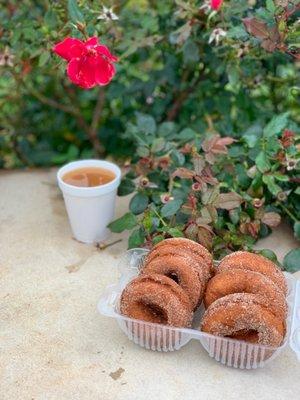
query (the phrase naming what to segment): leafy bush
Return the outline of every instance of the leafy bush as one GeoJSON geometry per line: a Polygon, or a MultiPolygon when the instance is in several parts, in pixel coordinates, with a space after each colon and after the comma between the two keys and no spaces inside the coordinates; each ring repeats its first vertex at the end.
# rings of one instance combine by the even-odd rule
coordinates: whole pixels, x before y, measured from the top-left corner
{"type": "Polygon", "coordinates": [[[34,2],[30,0],[19,2],[15,0],[0,5],[1,28],[0,33],[0,103],[0,164],[5,167],[60,164],[75,159],[108,154],[130,160],[124,164],[130,169],[120,188],[121,195],[137,191],[130,204],[131,212],[111,225],[111,229],[118,231],[135,228],[130,238],[130,246],[159,240],[163,237],[185,235],[209,245],[211,239],[217,257],[229,250],[251,245],[258,237],[266,235],[271,227],[278,224],[280,214],[293,222],[295,234],[299,238],[299,143],[299,62],[299,0],[226,0],[218,11],[212,11],[209,1],[181,1],[119,0],[112,10],[93,1],[79,0],[34,2]],[[95,35],[119,57],[116,76],[109,86],[85,91],[71,84],[66,78],[65,65],[52,51],[53,46],[67,37],[87,38],[95,35]]]}
{"type": "Polygon", "coordinates": [[[196,241],[213,251],[216,258],[222,257],[230,251],[241,249],[250,249],[257,239],[268,235],[273,227],[280,223],[282,215],[288,218],[294,226],[295,237],[300,239],[299,221],[300,217],[299,186],[299,171],[296,167],[296,157],[299,151],[295,133],[287,128],[293,124],[288,121],[288,114],[284,113],[274,117],[263,129],[256,125],[250,128],[239,138],[223,137],[211,130],[205,137],[190,128],[179,130],[175,122],[165,122],[157,126],[150,116],[138,115],[137,124],[130,127],[131,134],[135,135],[137,142],[137,154],[124,177],[119,190],[119,195],[126,195],[136,191],[129,204],[130,212],[110,224],[110,229],[116,233],[127,229],[132,231],[129,240],[129,248],[144,245],[150,246],[168,237],[177,237],[184,236],[196,241]]]}
{"type": "Polygon", "coordinates": [[[299,29],[297,22],[298,2],[239,0],[225,1],[220,11],[211,13],[207,3],[198,0],[153,2],[145,0],[117,1],[113,16],[109,11],[104,12],[97,1],[48,1],[40,2],[11,0],[0,5],[1,29],[0,34],[0,89],[1,97],[0,164],[5,167],[60,164],[73,159],[106,153],[111,153],[118,157],[130,156],[133,148],[132,139],[127,128],[139,112],[152,115],[157,123],[175,120],[181,128],[189,127],[203,133],[208,127],[208,120],[220,134],[239,136],[255,123],[262,126],[276,114],[289,111],[292,119],[299,122],[298,101],[297,48],[299,29]],[[51,50],[57,42],[68,36],[83,38],[83,33],[100,37],[120,59],[117,76],[109,87],[84,91],[69,83],[65,76],[65,66],[51,50]]]}

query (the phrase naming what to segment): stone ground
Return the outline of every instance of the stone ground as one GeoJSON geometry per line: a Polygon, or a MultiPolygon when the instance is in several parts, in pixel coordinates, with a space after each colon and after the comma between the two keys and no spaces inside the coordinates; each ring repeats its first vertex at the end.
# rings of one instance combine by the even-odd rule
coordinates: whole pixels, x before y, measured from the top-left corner
{"type": "MultiPolygon", "coordinates": [[[[72,240],[62,198],[56,187],[55,172],[50,170],[27,172],[0,172],[0,400],[98,400],[195,399],[208,400],[212,399],[275,400],[299,398],[300,364],[288,346],[274,362],[263,369],[249,371],[232,369],[220,365],[210,358],[197,342],[192,341],[179,351],[171,353],[157,353],[141,349],[126,338],[112,319],[100,316],[97,312],[96,305],[102,290],[117,279],[116,263],[126,248],[126,234],[120,243],[101,251],[92,246],[83,245],[72,240]]],[[[282,227],[270,237],[261,242],[259,246],[272,248],[280,258],[291,248],[298,246],[287,227],[282,227]]],[[[117,216],[121,215],[128,205],[128,199],[122,197],[117,204],[117,216]]],[[[120,237],[113,235],[112,240],[120,237]]]]}

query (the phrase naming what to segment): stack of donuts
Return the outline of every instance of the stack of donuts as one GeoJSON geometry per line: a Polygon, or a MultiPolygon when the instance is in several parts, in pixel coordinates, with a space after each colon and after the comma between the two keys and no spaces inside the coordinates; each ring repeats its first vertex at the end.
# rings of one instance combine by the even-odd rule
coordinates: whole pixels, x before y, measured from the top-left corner
{"type": "Polygon", "coordinates": [[[206,310],[201,323],[201,330],[208,333],[219,336],[224,336],[259,344],[276,347],[281,344],[285,336],[286,326],[287,305],[286,301],[287,287],[285,278],[281,270],[271,261],[258,254],[240,251],[224,257],[215,271],[215,276],[208,282],[204,298],[204,303],[206,310]]]}
{"type": "Polygon", "coordinates": [[[128,284],[124,290],[121,297],[120,308],[121,313],[132,318],[150,322],[154,322],[176,327],[187,327],[191,326],[193,316],[193,312],[202,302],[208,280],[211,276],[213,268],[213,262],[211,254],[204,247],[197,243],[188,239],[182,238],[171,238],[160,242],[150,251],[145,260],[140,275],[128,284]]]}
{"type": "Polygon", "coordinates": [[[235,252],[223,258],[218,267],[214,268],[212,256],[207,249],[195,242],[185,238],[171,238],[158,243],[148,254],[145,259],[139,276],[131,281],[122,292],[120,303],[120,313],[134,319],[176,327],[190,327],[193,319],[193,313],[203,302],[206,310],[203,316],[199,329],[207,333],[275,347],[281,344],[285,335],[287,307],[286,299],[287,287],[284,275],[274,263],[258,254],[246,252],[235,252]]]}

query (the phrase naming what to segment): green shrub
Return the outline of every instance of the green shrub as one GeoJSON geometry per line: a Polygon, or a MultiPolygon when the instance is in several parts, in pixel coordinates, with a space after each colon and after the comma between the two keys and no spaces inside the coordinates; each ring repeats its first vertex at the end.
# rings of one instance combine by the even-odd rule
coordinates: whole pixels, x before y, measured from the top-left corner
{"type": "MultiPolygon", "coordinates": [[[[128,170],[120,188],[121,196],[136,191],[130,203],[130,212],[112,224],[111,229],[117,232],[134,228],[129,240],[129,247],[154,243],[165,237],[184,235],[211,247],[216,257],[234,249],[250,248],[257,238],[267,235],[283,216],[293,223],[295,236],[299,239],[299,92],[299,0],[235,0],[225,1],[217,13],[209,8],[209,1],[181,1],[119,0],[112,11],[94,1],[19,1],[14,0],[1,5],[0,52],[0,166],[7,168],[26,165],[46,165],[61,164],[74,159],[111,154],[116,158],[131,159],[124,165],[128,170]],[[109,86],[85,91],[71,84],[65,74],[66,63],[58,58],[52,51],[53,46],[67,37],[87,38],[95,35],[118,56],[117,74],[109,86]]],[[[293,252],[288,258],[289,269],[296,258],[293,252]]]]}
{"type": "Polygon", "coordinates": [[[181,128],[190,128],[201,133],[212,127],[222,134],[238,137],[254,124],[262,126],[276,114],[289,111],[292,121],[299,122],[297,58],[298,33],[296,2],[280,1],[252,1],[237,0],[225,1],[219,13],[209,13],[201,1],[117,1],[114,11],[120,20],[98,19],[103,10],[97,1],[49,1],[37,2],[30,0],[19,2],[15,0],[0,4],[1,29],[0,34],[1,70],[0,81],[0,165],[7,168],[24,165],[43,165],[60,164],[73,159],[108,153],[118,157],[126,157],[132,153],[134,136],[130,135],[130,125],[138,113],[151,114],[156,123],[175,120],[181,128]],[[54,44],[68,36],[83,38],[83,28],[89,36],[96,35],[120,57],[116,78],[108,87],[85,91],[72,85],[65,76],[65,63],[50,51],[54,44]],[[226,30],[226,36],[220,36],[219,46],[215,29],[226,30]],[[100,112],[95,114],[96,105],[100,102],[100,112]]]}

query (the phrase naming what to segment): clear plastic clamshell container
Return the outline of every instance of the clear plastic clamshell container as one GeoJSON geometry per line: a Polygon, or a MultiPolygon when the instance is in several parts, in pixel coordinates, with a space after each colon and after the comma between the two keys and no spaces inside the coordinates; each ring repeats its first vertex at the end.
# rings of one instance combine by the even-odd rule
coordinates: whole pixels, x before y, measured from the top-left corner
{"type": "Polygon", "coordinates": [[[287,331],[284,341],[281,346],[276,348],[248,343],[243,341],[208,334],[197,329],[200,324],[201,318],[204,312],[204,308],[202,304],[195,313],[192,325],[192,328],[178,328],[137,320],[121,315],[119,311],[119,303],[121,294],[127,283],[137,276],[142,266],[144,257],[149,251],[145,249],[132,249],[127,252],[119,264],[119,268],[121,275],[119,282],[106,288],[99,301],[98,306],[99,312],[103,315],[115,318],[121,329],[127,336],[131,340],[142,347],[155,351],[171,351],[178,350],[185,345],[192,339],[198,340],[210,356],[219,362],[227,366],[243,369],[253,369],[264,366],[267,363],[276,358],[288,343],[297,356],[300,362],[300,282],[295,279],[291,274],[285,273],[288,286],[288,293],[287,300],[288,304],[287,331]]]}

